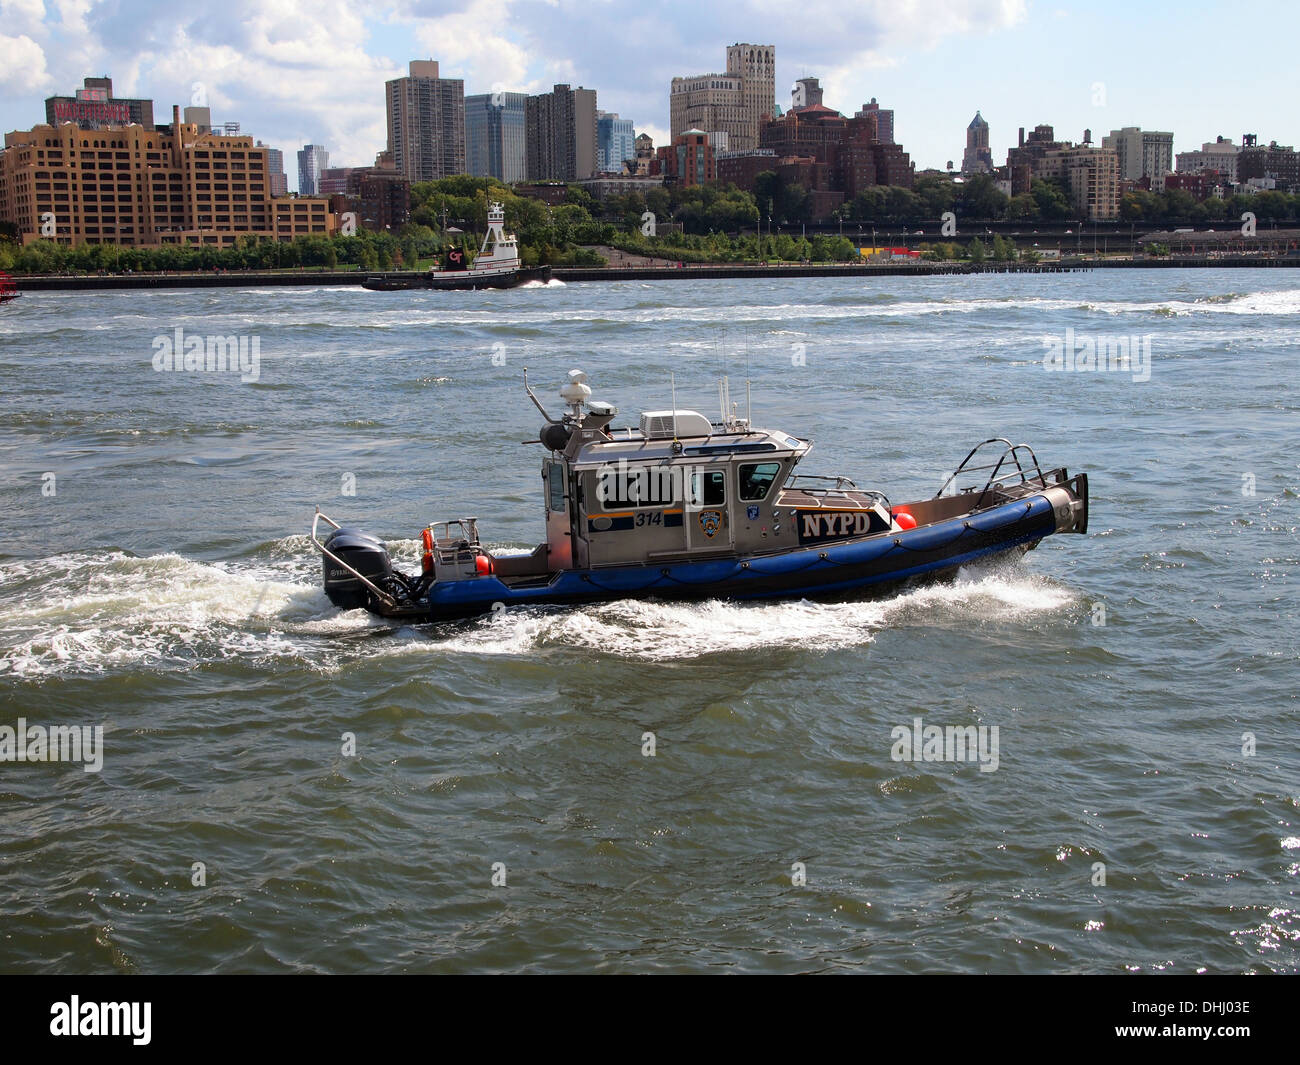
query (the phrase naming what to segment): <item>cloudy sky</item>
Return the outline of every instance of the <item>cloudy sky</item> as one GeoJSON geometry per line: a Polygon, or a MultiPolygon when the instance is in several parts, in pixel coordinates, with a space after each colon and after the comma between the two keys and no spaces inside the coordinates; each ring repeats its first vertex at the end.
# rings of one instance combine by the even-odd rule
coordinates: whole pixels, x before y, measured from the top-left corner
{"type": "Polygon", "coordinates": [[[966,127],[977,107],[990,124],[995,160],[1002,163],[1019,127],[1050,122],[1062,139],[1080,140],[1086,127],[1096,136],[1126,124],[1175,132],[1175,151],[1193,148],[1219,133],[1237,140],[1244,131],[1291,145],[1300,139],[1294,102],[1297,84],[1286,48],[1273,53],[1267,42],[1295,40],[1300,8],[1289,3],[1226,4],[1120,0],[1038,3],[1033,0],[643,0],[401,0],[361,3],[327,0],[0,0],[0,127],[23,130],[44,119],[44,97],[71,93],[87,74],[110,74],[117,95],[153,98],[158,119],[204,92],[216,121],[240,121],[243,131],[286,150],[291,188],[297,179],[289,154],[309,141],[327,146],[333,165],[367,165],[385,142],[383,82],[402,73],[409,58],[439,59],[444,76],[464,78],[467,92],[547,90],[558,81],[597,89],[599,107],[630,118],[660,144],[668,132],[668,87],[672,76],[721,70],[727,44],[743,41],[777,46],[777,101],[785,107],[794,78],[820,76],[828,105],[851,113],[873,96],[896,112],[896,135],[920,167],[960,163],[966,127]]]}

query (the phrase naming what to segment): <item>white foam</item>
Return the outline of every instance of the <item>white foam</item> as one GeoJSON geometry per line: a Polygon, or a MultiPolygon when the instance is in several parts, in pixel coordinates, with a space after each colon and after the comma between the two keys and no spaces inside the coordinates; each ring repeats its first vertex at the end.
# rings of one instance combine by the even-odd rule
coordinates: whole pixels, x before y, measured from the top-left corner
{"type": "MultiPolygon", "coordinates": [[[[102,555],[72,554],[0,565],[0,582],[13,591],[0,608],[0,673],[19,676],[103,671],[125,667],[179,668],[237,657],[253,660],[290,658],[327,671],[349,657],[410,654],[524,656],[543,648],[559,647],[639,660],[681,660],[728,652],[780,648],[831,650],[868,645],[883,628],[903,624],[961,624],[1058,610],[1072,600],[1069,591],[1014,564],[960,572],[955,583],[928,586],[886,599],[832,603],[802,601],[677,603],[626,600],[568,610],[512,608],[451,629],[424,626],[360,645],[338,638],[393,625],[361,610],[341,611],[330,606],[319,586],[319,567],[299,535],[263,547],[251,558],[205,564],[168,553],[139,559],[119,552],[102,555]]],[[[418,566],[418,542],[402,539],[389,544],[400,567],[418,566]]]]}
{"type": "Polygon", "coordinates": [[[620,657],[649,660],[679,660],[726,652],[795,647],[835,650],[869,644],[880,630],[899,623],[920,624],[1005,619],[1062,609],[1073,600],[1069,590],[1010,566],[960,571],[955,583],[932,585],[885,599],[828,603],[806,601],[673,603],[629,600],[551,613],[528,608],[507,609],[450,638],[403,646],[396,653],[464,653],[513,656],[546,646],[583,648],[620,657]]]}
{"type": "MultiPolygon", "coordinates": [[[[864,293],[861,302],[720,305],[690,304],[609,310],[625,323],[658,325],[665,321],[734,325],[743,322],[795,322],[817,320],[895,319],[946,314],[1003,314],[1012,310],[1057,313],[1082,311],[1106,316],[1137,315],[1185,316],[1194,314],[1276,316],[1300,315],[1300,288],[1208,296],[1184,300],[1103,300],[1020,297],[990,298],[947,297],[880,303],[864,293]]],[[[389,308],[379,320],[364,302],[331,313],[330,324],[338,328],[383,328],[499,325],[500,308],[479,308],[442,301],[409,302],[401,308],[389,308]]],[[[582,307],[537,305],[537,310],[510,309],[510,323],[519,326],[547,326],[590,321],[590,310],[582,307]]],[[[273,321],[277,328],[320,324],[320,315],[315,303],[278,308],[273,321]]],[[[519,288],[565,288],[563,281],[528,281],[519,288]]],[[[214,315],[209,320],[215,323],[232,316],[214,315]]]]}
{"type": "Polygon", "coordinates": [[[309,623],[330,608],[318,586],[241,572],[230,564],[202,564],[172,553],[137,559],[119,552],[93,556],[73,554],[32,562],[12,562],[0,567],[0,581],[12,588],[28,585],[0,605],[0,637],[6,648],[0,656],[0,672],[22,675],[68,671],[101,671],[125,664],[151,662],[176,664],[229,657],[234,654],[273,655],[295,652],[283,631],[297,619],[309,623]]]}

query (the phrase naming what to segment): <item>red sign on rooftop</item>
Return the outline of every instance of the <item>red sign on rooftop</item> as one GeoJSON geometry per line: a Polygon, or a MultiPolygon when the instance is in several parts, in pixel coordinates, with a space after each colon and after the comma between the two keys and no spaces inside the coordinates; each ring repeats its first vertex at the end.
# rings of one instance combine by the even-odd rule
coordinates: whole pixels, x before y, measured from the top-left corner
{"type": "MultiPolygon", "coordinates": [[[[56,100],[53,105],[53,112],[56,123],[71,122],[90,122],[125,125],[130,121],[129,106],[125,103],[118,103],[78,99],[74,101],[66,100],[56,100]]],[[[97,90],[79,90],[78,95],[84,92],[97,90]]]]}

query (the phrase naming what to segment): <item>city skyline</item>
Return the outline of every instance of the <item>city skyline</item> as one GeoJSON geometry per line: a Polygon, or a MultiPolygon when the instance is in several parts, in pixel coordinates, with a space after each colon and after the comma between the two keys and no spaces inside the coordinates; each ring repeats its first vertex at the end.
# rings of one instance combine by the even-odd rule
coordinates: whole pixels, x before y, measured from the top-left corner
{"type": "MultiPolygon", "coordinates": [[[[29,128],[43,119],[46,97],[71,93],[87,75],[110,75],[120,96],[153,99],[162,114],[173,104],[209,106],[216,121],[234,121],[266,143],[294,153],[308,143],[324,145],[340,165],[368,165],[387,140],[383,85],[405,74],[411,58],[439,60],[445,77],[464,79],[466,95],[500,89],[538,94],[561,82],[597,89],[602,109],[621,114],[660,145],[669,143],[669,88],[673,76],[716,69],[721,49],[744,39],[776,45],[776,103],[787,108],[796,78],[819,76],[828,106],[851,115],[873,96],[888,101],[897,113],[897,134],[921,169],[959,165],[973,107],[989,122],[992,157],[1000,166],[1022,127],[1051,123],[1061,139],[1079,142],[1086,127],[1096,140],[1114,128],[1173,130],[1175,153],[1193,150],[1220,135],[1237,142],[1247,132],[1288,145],[1299,141],[1281,68],[1256,70],[1249,100],[1184,67],[1153,61],[1220,33],[1226,7],[1189,12],[1161,6],[1134,12],[1118,4],[1041,5],[1015,0],[950,0],[903,12],[874,1],[850,9],[817,3],[786,12],[748,1],[718,11],[669,3],[650,13],[623,3],[594,8],[519,0],[472,0],[459,13],[440,3],[390,2],[369,18],[334,0],[312,5],[293,0],[254,5],[246,0],[194,9],[123,10],[105,4],[47,5],[38,0],[2,0],[4,22],[0,32],[0,123],[5,131],[29,128]],[[639,61],[628,63],[622,49],[631,42],[639,61]]],[[[1270,17],[1273,31],[1300,23],[1298,15],[1283,10],[1270,17]]]]}

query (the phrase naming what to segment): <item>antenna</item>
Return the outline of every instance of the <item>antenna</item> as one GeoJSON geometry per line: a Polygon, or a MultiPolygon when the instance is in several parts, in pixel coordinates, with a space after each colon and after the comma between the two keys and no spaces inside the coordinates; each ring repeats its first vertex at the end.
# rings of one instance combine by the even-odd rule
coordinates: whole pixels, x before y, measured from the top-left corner
{"type": "Polygon", "coordinates": [[[670,371],[670,380],[672,395],[673,441],[677,445],[677,411],[675,395],[675,374],[670,371]]]}
{"type": "Polygon", "coordinates": [[[719,398],[721,418],[721,423],[725,429],[727,421],[726,412],[725,385],[727,373],[726,345],[719,340],[720,333],[725,341],[725,335],[721,329],[719,333],[715,333],[715,350],[721,357],[723,373],[719,379],[719,398]]]}
{"type": "Polygon", "coordinates": [[[747,429],[752,430],[753,426],[752,419],[752,400],[750,388],[750,352],[747,347],[746,356],[746,386],[747,408],[747,429]]]}

